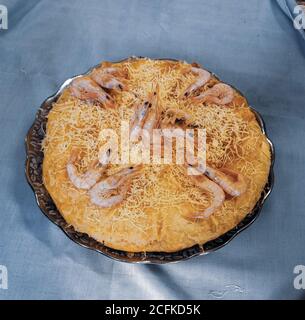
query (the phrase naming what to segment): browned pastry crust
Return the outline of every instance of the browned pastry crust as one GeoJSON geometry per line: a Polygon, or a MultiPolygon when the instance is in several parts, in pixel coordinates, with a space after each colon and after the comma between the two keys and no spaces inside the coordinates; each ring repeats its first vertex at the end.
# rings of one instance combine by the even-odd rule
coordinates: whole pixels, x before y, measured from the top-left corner
{"type": "MultiPolygon", "coordinates": [[[[128,91],[112,93],[117,107],[113,110],[106,110],[99,105],[91,105],[72,97],[69,88],[65,90],[59,101],[55,103],[48,117],[47,128],[47,135],[44,141],[43,177],[45,186],[65,220],[77,230],[85,233],[112,248],[133,252],[146,251],[161,251],[172,252],[198,244],[202,244],[223,234],[238,224],[255,205],[267,181],[270,167],[270,152],[268,143],[245,99],[234,90],[234,101],[228,106],[204,105],[194,105],[187,100],[179,101],[178,94],[194,80],[194,75],[183,72],[189,66],[183,62],[162,61],[145,59],[132,59],[115,65],[128,74],[128,91]],[[160,85],[162,109],[175,108],[188,112],[196,125],[207,129],[207,162],[217,168],[226,167],[242,173],[247,181],[247,191],[239,197],[227,197],[222,206],[207,219],[190,219],[192,212],[202,210],[209,205],[211,195],[194,186],[187,176],[183,167],[178,165],[146,165],[143,170],[143,174],[133,180],[131,188],[125,200],[118,206],[108,209],[103,209],[92,204],[86,190],[81,190],[74,187],[67,176],[66,167],[72,148],[77,146],[83,150],[83,158],[78,167],[84,171],[96,156],[104,138],[99,135],[101,128],[111,128],[118,130],[121,119],[129,121],[132,114],[132,107],[137,98],[143,99],[156,81],[160,85]]],[[[201,90],[205,89],[220,81],[213,77],[201,90]]],[[[108,173],[114,172],[118,166],[113,165],[108,169],[108,173]]]]}

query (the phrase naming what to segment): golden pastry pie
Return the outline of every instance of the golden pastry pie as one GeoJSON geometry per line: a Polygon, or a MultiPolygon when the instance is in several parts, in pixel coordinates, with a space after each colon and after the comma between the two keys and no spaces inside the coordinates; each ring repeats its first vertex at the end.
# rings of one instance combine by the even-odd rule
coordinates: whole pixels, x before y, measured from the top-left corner
{"type": "Polygon", "coordinates": [[[117,63],[104,62],[85,76],[75,78],[53,106],[48,116],[46,136],[43,142],[44,159],[43,164],[43,181],[48,191],[65,220],[77,230],[112,248],[132,252],[146,251],[171,252],[207,242],[218,237],[234,227],[251,211],[260,197],[268,178],[271,161],[269,144],[246,100],[236,90],[220,81],[212,74],[197,64],[189,64],[183,61],[157,60],[133,58],[117,63]],[[126,145],[126,135],[122,135],[122,122],[129,125],[130,142],[136,151],[137,145],[144,146],[142,132],[146,131],[150,136],[154,130],[192,129],[196,132],[204,128],[206,145],[206,166],[202,168],[193,163],[182,164],[178,162],[166,163],[145,162],[141,164],[132,162],[124,163],[119,161],[122,157],[122,147],[126,145]],[[116,148],[108,143],[118,142],[116,148]],[[189,174],[189,169],[193,169],[197,173],[189,174]],[[111,161],[115,153],[117,162],[111,161]]]}

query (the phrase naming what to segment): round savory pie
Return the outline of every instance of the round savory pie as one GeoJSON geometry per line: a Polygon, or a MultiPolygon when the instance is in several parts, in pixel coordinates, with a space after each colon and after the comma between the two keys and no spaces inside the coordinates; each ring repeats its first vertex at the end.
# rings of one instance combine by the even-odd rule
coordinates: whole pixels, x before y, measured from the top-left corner
{"type": "MultiPolygon", "coordinates": [[[[84,76],[74,78],[53,106],[48,116],[46,136],[43,142],[44,159],[43,164],[43,182],[64,219],[78,231],[85,233],[109,247],[130,252],[173,252],[215,239],[237,225],[253,208],[260,197],[268,178],[271,159],[269,144],[246,100],[241,94],[196,63],[190,64],[183,61],[155,60],[144,58],[132,58],[116,63],[104,62],[84,76]],[[163,133],[177,131],[190,132],[183,141],[193,141],[194,147],[193,153],[179,149],[184,161],[164,162],[164,149],[168,136],[163,133]],[[149,150],[148,160],[152,160],[154,147],[152,136],[155,131],[159,132],[159,161],[148,161],[141,163],[137,161],[140,151],[149,150]],[[205,166],[199,161],[199,131],[205,133],[205,166]],[[127,144],[135,150],[133,159],[127,157],[128,161],[122,161],[124,149],[127,144]],[[128,133],[122,134],[122,123],[128,124],[128,133]]],[[[177,157],[178,143],[172,143],[173,161],[177,157]]]]}

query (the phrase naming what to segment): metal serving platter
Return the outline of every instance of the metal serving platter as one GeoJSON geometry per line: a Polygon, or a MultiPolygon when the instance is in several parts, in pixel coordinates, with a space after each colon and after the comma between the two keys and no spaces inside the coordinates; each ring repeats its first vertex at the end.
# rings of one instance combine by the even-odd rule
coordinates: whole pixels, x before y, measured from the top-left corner
{"type": "MultiPolygon", "coordinates": [[[[133,263],[147,263],[158,264],[173,263],[189,259],[193,257],[210,253],[217,250],[230,242],[233,238],[252,224],[256,220],[260,213],[264,203],[271,192],[274,182],[273,166],[275,157],[273,144],[268,138],[266,133],[264,121],[257,111],[251,108],[254,113],[263,133],[266,137],[270,147],[271,155],[271,163],[268,181],[263,190],[260,198],[254,207],[252,211],[248,213],[242,221],[232,229],[215,239],[201,245],[197,245],[175,252],[142,252],[136,253],[123,251],[110,248],[92,238],[86,234],[77,231],[70,225],[65,220],[57,208],[43,183],[42,172],[42,167],[44,155],[41,149],[41,143],[45,136],[47,119],[48,114],[52,108],[53,103],[57,101],[65,88],[70,84],[73,79],[82,75],[78,75],[65,81],[56,93],[45,100],[38,110],[34,122],[28,132],[25,140],[26,148],[26,160],[25,171],[27,179],[34,192],[38,206],[45,215],[54,223],[72,240],[76,243],[86,248],[97,251],[108,257],[119,261],[133,263]]],[[[144,57],[131,57],[130,59],[138,59],[144,57]]],[[[161,59],[175,61],[174,59],[161,59]]],[[[93,68],[88,71],[87,75],[93,68]]],[[[238,91],[242,96],[244,95],[238,91]]]]}

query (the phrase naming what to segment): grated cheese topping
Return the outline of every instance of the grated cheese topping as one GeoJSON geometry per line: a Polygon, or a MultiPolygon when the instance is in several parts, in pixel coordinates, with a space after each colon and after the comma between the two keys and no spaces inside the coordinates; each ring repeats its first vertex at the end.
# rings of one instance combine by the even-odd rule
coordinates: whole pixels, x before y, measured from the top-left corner
{"type": "MultiPolygon", "coordinates": [[[[65,175],[67,162],[72,149],[76,148],[81,150],[81,160],[77,164],[77,169],[81,172],[85,172],[93,161],[97,159],[99,151],[106,141],[101,133],[102,129],[112,128],[119,134],[122,119],[129,122],[133,114],[133,106],[146,98],[148,92],[152,92],[158,83],[161,109],[163,112],[171,108],[182,110],[190,114],[192,124],[197,127],[206,129],[207,137],[207,160],[208,164],[217,168],[235,166],[249,181],[249,189],[255,193],[260,186],[256,186],[252,177],[264,170],[264,163],[255,163],[248,157],[260,146],[261,140],[260,129],[246,103],[236,91],[235,98],[229,106],[219,106],[211,104],[192,104],[189,99],[181,100],[179,97],[182,91],[196,79],[195,75],[190,72],[185,72],[191,67],[187,63],[152,60],[135,59],[116,64],[117,68],[122,68],[128,75],[128,91],[118,92],[111,92],[118,108],[106,110],[98,104],[81,101],[71,96],[68,89],[54,106],[48,116],[52,126],[47,125],[47,133],[42,145],[44,153],[52,152],[52,171],[48,175],[50,185],[56,188],[58,175],[65,175]]],[[[174,208],[183,215],[183,205],[187,204],[196,212],[203,210],[210,204],[211,195],[195,186],[187,176],[184,167],[177,165],[145,165],[142,174],[134,179],[125,200],[120,205],[113,209],[101,209],[91,204],[85,191],[76,190],[68,178],[61,182],[61,188],[66,187],[68,200],[77,206],[80,195],[86,199],[88,203],[83,216],[97,226],[103,225],[103,214],[112,215],[112,233],[116,232],[117,221],[124,221],[143,234],[153,227],[147,223],[147,216],[151,209],[156,216],[159,211],[164,213],[166,208],[174,208]]],[[[232,214],[236,210],[235,199],[227,199],[217,213],[222,216],[231,210],[232,214]]],[[[208,83],[198,91],[204,91],[220,81],[212,77],[208,83]]],[[[120,169],[121,165],[110,165],[106,174],[110,174],[120,169]]],[[[219,220],[212,215],[210,219],[212,229],[219,224],[219,220]]],[[[164,217],[160,216],[160,220],[169,221],[164,217]]],[[[244,210],[250,209],[245,206],[244,210]]]]}

